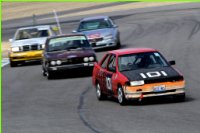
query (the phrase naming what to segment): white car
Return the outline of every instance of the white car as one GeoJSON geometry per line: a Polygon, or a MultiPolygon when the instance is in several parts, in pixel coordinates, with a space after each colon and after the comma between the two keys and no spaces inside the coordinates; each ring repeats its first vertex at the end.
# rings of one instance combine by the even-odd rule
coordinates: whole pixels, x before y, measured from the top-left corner
{"type": "Polygon", "coordinates": [[[10,61],[10,66],[13,67],[17,65],[18,63],[22,63],[26,61],[36,60],[40,60],[42,57],[42,53],[46,39],[50,36],[54,36],[58,34],[57,31],[58,31],[57,27],[48,25],[43,25],[45,26],[36,26],[20,28],[17,30],[13,38],[8,40],[12,43],[11,48],[8,54],[10,61]]]}

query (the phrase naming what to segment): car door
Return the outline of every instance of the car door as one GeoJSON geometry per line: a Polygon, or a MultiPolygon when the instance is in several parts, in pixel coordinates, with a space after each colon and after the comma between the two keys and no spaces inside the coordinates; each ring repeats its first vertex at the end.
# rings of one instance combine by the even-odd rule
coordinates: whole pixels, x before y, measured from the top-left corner
{"type": "Polygon", "coordinates": [[[98,80],[101,88],[103,92],[106,92],[106,84],[104,83],[106,83],[105,79],[106,81],[105,76],[106,78],[106,70],[109,57],[110,59],[110,54],[107,54],[104,58],[100,64],[100,70],[98,72],[98,80]]]}
{"type": "Polygon", "coordinates": [[[102,77],[106,80],[104,80],[105,88],[104,88],[107,94],[111,95],[115,94],[114,93],[113,89],[116,88],[117,84],[116,79],[117,81],[116,76],[116,57],[113,53],[111,56],[110,54],[110,57],[108,61],[107,67],[105,71],[104,77],[102,77]]]}

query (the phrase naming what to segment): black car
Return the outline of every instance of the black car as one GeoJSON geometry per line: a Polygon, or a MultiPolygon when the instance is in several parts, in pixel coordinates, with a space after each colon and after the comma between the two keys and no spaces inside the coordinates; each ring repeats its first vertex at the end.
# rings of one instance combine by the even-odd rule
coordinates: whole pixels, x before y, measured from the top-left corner
{"type": "Polygon", "coordinates": [[[53,77],[56,72],[61,71],[79,68],[88,69],[88,68],[92,70],[95,62],[97,61],[96,56],[94,51],[91,47],[85,35],[81,34],[74,34],[72,35],[64,35],[53,37],[48,38],[46,42],[44,51],[43,56],[42,66],[43,70],[43,75],[48,77],[47,78],[49,79],[53,77]]]}

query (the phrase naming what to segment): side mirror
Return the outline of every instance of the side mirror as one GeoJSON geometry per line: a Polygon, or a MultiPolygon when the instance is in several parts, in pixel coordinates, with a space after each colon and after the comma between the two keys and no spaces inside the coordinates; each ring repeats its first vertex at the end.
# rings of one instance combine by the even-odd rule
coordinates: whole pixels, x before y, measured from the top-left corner
{"type": "Polygon", "coordinates": [[[171,61],[169,61],[170,66],[171,65],[175,65],[177,63],[173,60],[171,61]]]}
{"type": "Polygon", "coordinates": [[[98,62],[96,62],[95,61],[94,66],[98,65],[98,62]]]}
{"type": "Polygon", "coordinates": [[[101,66],[101,61],[97,61],[96,64],[100,66],[101,66]]]}
{"type": "Polygon", "coordinates": [[[113,25],[114,28],[118,28],[118,25],[113,25]]]}
{"type": "Polygon", "coordinates": [[[9,39],[9,42],[13,42],[13,39],[9,39]]]}
{"type": "Polygon", "coordinates": [[[76,33],[78,31],[76,30],[72,30],[72,33],[76,33]]]}
{"type": "Polygon", "coordinates": [[[54,26],[53,25],[52,30],[56,32],[59,31],[59,27],[58,26],[54,26]]]}

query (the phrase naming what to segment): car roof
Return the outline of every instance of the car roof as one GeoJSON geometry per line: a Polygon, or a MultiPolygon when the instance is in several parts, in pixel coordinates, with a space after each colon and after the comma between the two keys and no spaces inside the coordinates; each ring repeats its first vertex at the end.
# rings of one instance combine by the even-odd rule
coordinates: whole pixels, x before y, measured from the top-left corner
{"type": "Polygon", "coordinates": [[[42,29],[48,29],[52,27],[49,25],[37,25],[39,26],[34,26],[24,27],[17,29],[20,30],[31,29],[35,28],[42,29]]]}
{"type": "Polygon", "coordinates": [[[114,54],[120,56],[120,55],[133,54],[138,53],[153,52],[157,52],[157,50],[152,48],[128,48],[126,49],[122,49],[110,51],[108,53],[114,54]]]}
{"type": "Polygon", "coordinates": [[[101,19],[108,19],[110,17],[108,16],[94,16],[90,17],[87,17],[82,19],[81,22],[84,21],[92,20],[101,19]]]}

